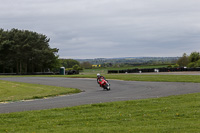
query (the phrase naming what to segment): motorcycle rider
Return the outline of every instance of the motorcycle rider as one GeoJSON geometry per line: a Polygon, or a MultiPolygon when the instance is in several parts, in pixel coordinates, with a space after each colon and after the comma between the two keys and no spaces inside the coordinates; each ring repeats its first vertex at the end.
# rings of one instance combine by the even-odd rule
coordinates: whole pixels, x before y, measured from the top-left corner
{"type": "Polygon", "coordinates": [[[101,76],[98,72],[97,77],[97,83],[100,84],[100,87],[102,87],[101,84],[98,82],[102,79],[103,79],[107,81],[104,76],[101,76]]]}

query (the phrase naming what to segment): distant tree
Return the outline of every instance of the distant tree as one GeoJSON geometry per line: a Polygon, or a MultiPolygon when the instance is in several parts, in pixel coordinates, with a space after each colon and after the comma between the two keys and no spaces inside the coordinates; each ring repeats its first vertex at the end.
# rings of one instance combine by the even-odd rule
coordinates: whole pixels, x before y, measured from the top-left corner
{"type": "Polygon", "coordinates": [[[180,65],[176,64],[175,63],[174,68],[178,68],[179,66],[180,65]]]}
{"type": "Polygon", "coordinates": [[[200,67],[200,60],[199,60],[195,62],[195,67],[200,67]]]}
{"type": "Polygon", "coordinates": [[[72,66],[73,70],[79,70],[77,71],[82,70],[84,69],[82,68],[76,64],[75,66],[74,64],[73,68],[72,66]]]}
{"type": "Polygon", "coordinates": [[[80,66],[80,63],[77,61],[73,59],[59,59],[62,66],[64,66],[66,68],[71,68],[76,65],[80,66]]]}
{"type": "Polygon", "coordinates": [[[74,71],[75,70],[78,70],[79,66],[77,64],[72,67],[74,71]]]}
{"type": "Polygon", "coordinates": [[[91,62],[83,62],[82,64],[81,62],[81,67],[85,68],[86,69],[91,69],[92,68],[92,64],[89,63],[91,62]]]}
{"type": "Polygon", "coordinates": [[[197,68],[195,67],[200,67],[200,53],[198,52],[192,52],[189,57],[190,64],[189,62],[188,67],[192,67],[197,68]]]}
{"type": "Polygon", "coordinates": [[[191,56],[187,56],[185,52],[182,57],[178,59],[177,64],[181,66],[186,66],[191,68],[194,67],[195,68],[196,67],[200,67],[200,53],[198,52],[193,52],[189,55],[191,56]]]}
{"type": "Polygon", "coordinates": [[[194,62],[190,62],[187,66],[187,67],[192,68],[194,68],[196,63],[194,62]]]}
{"type": "Polygon", "coordinates": [[[103,62],[102,67],[112,67],[114,65],[111,63],[104,63],[103,62]]]}
{"type": "Polygon", "coordinates": [[[182,57],[178,59],[177,64],[182,67],[187,66],[189,63],[189,58],[185,52],[182,57]]]}
{"type": "Polygon", "coordinates": [[[172,68],[172,65],[168,65],[167,68],[172,68]]]}
{"type": "Polygon", "coordinates": [[[200,58],[200,53],[198,52],[192,52],[189,57],[189,61],[191,62],[195,62],[199,60],[200,58]]]}

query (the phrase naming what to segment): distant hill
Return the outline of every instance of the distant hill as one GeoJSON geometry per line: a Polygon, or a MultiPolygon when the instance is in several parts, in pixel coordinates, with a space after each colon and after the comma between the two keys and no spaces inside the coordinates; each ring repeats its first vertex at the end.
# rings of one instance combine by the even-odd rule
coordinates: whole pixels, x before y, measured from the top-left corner
{"type": "Polygon", "coordinates": [[[109,63],[116,64],[130,64],[134,65],[135,63],[135,65],[140,64],[167,64],[176,63],[176,61],[181,57],[124,57],[120,58],[103,58],[87,59],[75,59],[81,63],[84,62],[90,62],[90,63],[95,65],[100,64],[105,64],[109,63]]]}

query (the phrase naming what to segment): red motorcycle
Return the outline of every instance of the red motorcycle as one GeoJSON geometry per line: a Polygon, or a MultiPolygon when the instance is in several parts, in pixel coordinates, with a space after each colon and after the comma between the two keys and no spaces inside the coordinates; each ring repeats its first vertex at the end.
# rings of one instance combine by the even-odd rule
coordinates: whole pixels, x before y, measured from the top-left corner
{"type": "Polygon", "coordinates": [[[103,79],[99,79],[99,82],[100,86],[108,91],[110,90],[110,85],[107,80],[103,79]]]}

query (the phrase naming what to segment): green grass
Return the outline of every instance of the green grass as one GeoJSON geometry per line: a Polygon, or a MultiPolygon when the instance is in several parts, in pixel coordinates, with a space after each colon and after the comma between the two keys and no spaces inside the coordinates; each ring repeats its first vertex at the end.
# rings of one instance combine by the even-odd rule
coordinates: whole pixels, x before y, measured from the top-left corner
{"type": "Polygon", "coordinates": [[[82,106],[72,107],[67,108],[46,110],[38,111],[32,111],[16,113],[4,114],[0,114],[0,132],[3,133],[9,132],[10,133],[50,133],[48,132],[61,133],[65,132],[68,133],[123,133],[147,132],[156,133],[180,133],[200,132],[200,93],[195,93],[197,94],[192,94],[176,96],[169,96],[169,97],[130,101],[107,103],[86,105],[82,106]]]}
{"type": "MultiPolygon", "coordinates": [[[[200,75],[161,75],[151,74],[153,75],[148,74],[144,75],[146,74],[103,74],[106,78],[107,79],[123,80],[130,81],[144,81],[161,82],[187,82],[200,83],[200,75]]],[[[47,76],[43,75],[39,76],[37,74],[37,77],[58,77],[75,78],[96,78],[96,74],[81,74],[79,75],[45,75],[47,76]]],[[[22,77],[20,76],[0,76],[0,78],[3,77],[22,77]]],[[[33,77],[32,75],[31,77],[33,77]]]]}
{"type": "MultiPolygon", "coordinates": [[[[45,110],[37,111],[29,111],[16,113],[4,114],[0,114],[0,132],[5,133],[7,132],[12,133],[47,133],[51,132],[64,133],[62,132],[71,133],[78,133],[76,132],[85,133],[94,133],[92,132],[101,133],[133,133],[137,132],[168,133],[180,133],[200,132],[200,93],[194,93],[196,94],[191,94],[176,96],[172,96],[161,98],[148,99],[140,100],[117,102],[109,103],[95,104],[73,107],[58,109],[45,110]]],[[[119,74],[107,74],[104,76],[108,79],[115,79],[135,81],[142,81],[185,82],[191,82],[200,83],[200,75],[151,75],[119,74]]],[[[3,81],[0,80],[0,94],[2,94],[4,88],[10,88],[18,86],[20,83],[3,81]]],[[[52,76],[55,77],[71,77],[78,78],[76,77],[87,78],[96,78],[96,74],[89,74],[85,75],[64,75],[52,76]]],[[[4,92],[3,96],[10,92],[11,93],[14,89],[10,91],[4,92]]],[[[23,88],[24,82],[19,88],[23,88]]],[[[27,84],[27,88],[28,87],[33,85],[27,84]]],[[[10,97],[13,95],[5,96],[6,97],[10,97]]],[[[27,89],[25,86],[24,88],[26,91],[27,89]]],[[[33,87],[34,90],[37,87],[33,87]]],[[[17,94],[21,95],[20,93],[17,94]]]]}
{"type": "Polygon", "coordinates": [[[26,100],[31,99],[35,99],[54,96],[61,95],[63,95],[72,93],[76,93],[80,92],[80,90],[71,88],[60,87],[43,85],[33,84],[25,83],[13,82],[0,80],[0,102],[11,101],[26,100]]]}
{"type": "MultiPolygon", "coordinates": [[[[145,75],[141,74],[143,75],[131,74],[105,74],[102,76],[105,76],[107,80],[112,79],[118,80],[133,81],[144,81],[161,82],[187,82],[200,83],[200,75],[153,75],[155,74],[149,75],[150,74],[145,75]]],[[[91,74],[89,75],[64,75],[61,77],[65,77],[80,78],[96,78],[96,74],[91,74]]]]}
{"type": "Polygon", "coordinates": [[[146,81],[163,82],[187,82],[200,83],[200,75],[141,75],[127,74],[123,74],[119,75],[121,74],[112,75],[108,74],[110,75],[104,75],[109,79],[116,79],[130,81],[146,81]]]}
{"type": "MultiPolygon", "coordinates": [[[[112,79],[118,80],[133,81],[144,81],[161,82],[187,82],[200,83],[200,75],[158,75],[154,74],[150,75],[150,74],[145,75],[131,74],[105,74],[102,76],[105,76],[107,80],[112,79]]],[[[49,77],[58,77],[75,78],[96,78],[96,74],[89,74],[85,75],[64,75],[46,76],[49,77]]],[[[42,77],[44,77],[43,75],[42,77]]]]}
{"type": "Polygon", "coordinates": [[[137,66],[129,67],[131,66],[127,67],[114,67],[100,68],[86,69],[85,69],[81,72],[79,73],[82,74],[86,74],[84,75],[91,74],[95,74],[99,73],[103,74],[107,74],[108,70],[125,70],[129,69],[142,68],[140,69],[145,68],[161,68],[169,66],[167,65],[143,65],[145,66],[141,65],[143,66],[137,66]]]}

